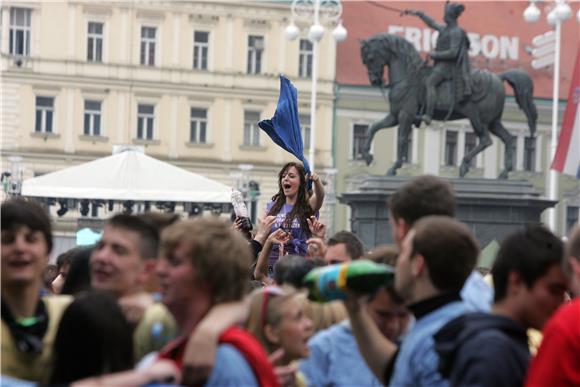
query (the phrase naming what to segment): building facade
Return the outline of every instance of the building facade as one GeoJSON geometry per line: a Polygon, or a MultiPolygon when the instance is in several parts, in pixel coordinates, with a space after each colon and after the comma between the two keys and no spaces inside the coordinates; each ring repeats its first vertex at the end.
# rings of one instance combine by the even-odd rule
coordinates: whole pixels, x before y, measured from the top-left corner
{"type": "MultiPolygon", "coordinates": [[[[287,41],[283,30],[289,24],[290,9],[288,4],[272,2],[203,1],[181,2],[100,2],[68,0],[59,2],[5,1],[1,7],[1,37],[0,41],[2,94],[1,145],[3,170],[10,170],[10,157],[22,157],[23,179],[37,176],[111,154],[113,144],[130,144],[144,146],[146,154],[230,185],[251,181],[258,183],[261,193],[257,205],[261,214],[266,203],[277,190],[277,172],[283,164],[293,158],[270,140],[257,126],[258,120],[272,117],[275,110],[279,89],[279,73],[288,76],[299,90],[299,107],[305,138],[309,139],[310,101],[310,82],[312,51],[304,29],[296,41],[287,41]]],[[[336,42],[327,36],[319,44],[320,55],[316,119],[318,128],[316,139],[316,168],[320,171],[333,165],[330,130],[333,117],[336,42]]]]}
{"type": "MultiPolygon", "coordinates": [[[[361,147],[366,139],[365,132],[369,125],[383,118],[390,110],[389,104],[378,88],[370,86],[366,69],[361,60],[359,39],[365,39],[375,34],[387,32],[407,38],[423,56],[434,48],[437,35],[417,18],[401,16],[385,3],[369,2],[345,2],[344,23],[349,32],[348,40],[337,48],[337,80],[334,146],[337,175],[337,193],[353,191],[366,175],[384,175],[396,159],[397,128],[384,129],[376,134],[371,151],[375,157],[370,167],[360,158],[361,147]]],[[[533,77],[535,86],[534,96],[539,115],[536,139],[531,138],[525,115],[518,108],[511,88],[506,87],[507,98],[501,122],[515,138],[516,157],[510,179],[524,179],[532,182],[537,189],[547,194],[547,177],[551,163],[550,146],[552,103],[552,67],[538,70],[532,68],[530,52],[532,38],[549,30],[547,23],[541,22],[535,25],[527,25],[521,15],[528,4],[524,2],[465,2],[466,8],[458,23],[468,32],[471,43],[470,58],[473,66],[498,73],[513,68],[524,69],[533,77]]],[[[464,154],[474,147],[477,139],[467,120],[443,122],[434,121],[431,125],[414,128],[408,151],[408,161],[399,171],[400,175],[430,174],[457,177],[464,154]]],[[[580,203],[580,185],[576,178],[559,175],[559,202],[557,206],[557,232],[563,236],[578,219],[580,203]]],[[[559,115],[560,126],[572,75],[573,63],[580,39],[576,22],[572,21],[563,29],[559,115]]],[[[467,177],[495,179],[503,168],[504,145],[493,135],[493,145],[477,156],[467,177]]],[[[444,2],[396,2],[396,9],[420,9],[441,23],[444,2]]],[[[350,214],[348,206],[339,204],[335,216],[337,229],[350,228],[350,214]]]]}

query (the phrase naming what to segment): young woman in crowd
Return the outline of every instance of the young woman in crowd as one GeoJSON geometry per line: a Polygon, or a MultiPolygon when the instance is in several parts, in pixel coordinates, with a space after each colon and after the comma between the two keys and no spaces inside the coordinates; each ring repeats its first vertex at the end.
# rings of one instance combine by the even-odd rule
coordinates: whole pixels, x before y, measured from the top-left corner
{"type": "MultiPolygon", "coordinates": [[[[291,288],[283,288],[271,286],[259,290],[252,295],[247,330],[257,338],[269,354],[282,348],[283,354],[279,365],[286,366],[309,355],[309,351],[307,343],[313,332],[312,321],[305,315],[303,305],[303,294],[291,288]]],[[[293,384],[298,386],[305,385],[304,380],[300,373],[296,373],[295,383],[284,383],[284,385],[293,384]]],[[[286,376],[294,377],[293,371],[286,376]]]]}
{"type": "MultiPolygon", "coordinates": [[[[317,216],[317,212],[322,206],[324,198],[324,189],[321,181],[317,174],[307,177],[304,167],[299,163],[289,161],[280,171],[278,177],[279,192],[272,197],[272,201],[267,205],[266,212],[268,216],[275,216],[276,220],[272,226],[271,233],[281,228],[292,237],[285,245],[285,253],[305,256],[308,248],[306,241],[311,237],[308,220],[317,216]],[[313,182],[313,191],[309,194],[307,186],[308,179],[313,182]]],[[[274,264],[279,256],[279,245],[274,245],[270,251],[268,268],[270,277],[274,264]]]]}
{"type": "Polygon", "coordinates": [[[81,294],[68,306],[61,319],[54,343],[54,364],[50,381],[50,385],[66,385],[80,379],[90,377],[127,370],[133,368],[133,349],[132,330],[116,300],[108,293],[96,291],[90,291],[81,294]]]}
{"type": "Polygon", "coordinates": [[[74,253],[71,254],[68,269],[65,274],[60,274],[57,279],[62,278],[62,284],[60,288],[60,294],[76,296],[77,294],[91,289],[90,280],[90,257],[94,246],[89,247],[83,247],[76,249],[74,253]]]}

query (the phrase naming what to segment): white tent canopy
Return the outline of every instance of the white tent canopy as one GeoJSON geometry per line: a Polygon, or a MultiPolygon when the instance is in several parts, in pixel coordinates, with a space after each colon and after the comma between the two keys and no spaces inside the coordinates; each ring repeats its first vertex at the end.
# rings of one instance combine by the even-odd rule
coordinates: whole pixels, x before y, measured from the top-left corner
{"type": "Polygon", "coordinates": [[[23,182],[22,195],[30,197],[118,200],[147,201],[190,202],[203,203],[229,203],[231,196],[231,188],[223,184],[202,176],[174,166],[133,150],[128,150],[117,154],[27,180],[23,182]]]}

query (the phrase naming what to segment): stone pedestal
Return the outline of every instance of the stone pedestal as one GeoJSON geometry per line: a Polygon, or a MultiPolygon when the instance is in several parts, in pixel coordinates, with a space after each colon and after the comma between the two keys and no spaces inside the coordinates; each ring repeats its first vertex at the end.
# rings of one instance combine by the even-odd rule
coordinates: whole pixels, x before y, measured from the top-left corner
{"type": "MultiPolygon", "coordinates": [[[[546,199],[532,184],[526,181],[496,180],[492,179],[448,178],[455,191],[457,202],[456,217],[470,227],[483,248],[494,239],[501,242],[505,235],[530,223],[540,223],[541,214],[546,208],[553,207],[557,202],[546,199]]],[[[387,201],[390,195],[414,177],[404,176],[388,177],[382,176],[367,176],[355,191],[344,193],[339,197],[340,202],[351,206],[351,228],[363,241],[367,249],[381,244],[393,243],[387,205],[387,201]]]]}

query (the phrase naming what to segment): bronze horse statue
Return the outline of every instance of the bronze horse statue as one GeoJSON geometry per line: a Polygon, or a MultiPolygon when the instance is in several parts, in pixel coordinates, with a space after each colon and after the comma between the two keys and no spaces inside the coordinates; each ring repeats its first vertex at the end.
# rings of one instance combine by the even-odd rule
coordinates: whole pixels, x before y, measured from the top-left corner
{"type": "MultiPolygon", "coordinates": [[[[361,153],[368,166],[373,160],[370,150],[374,135],[381,129],[398,125],[397,160],[388,171],[386,175],[395,175],[405,160],[409,138],[413,124],[420,126],[421,111],[424,107],[425,93],[424,80],[430,70],[412,44],[401,37],[387,33],[375,35],[361,42],[361,54],[363,62],[367,67],[370,84],[381,87],[384,95],[383,67],[388,66],[390,112],[386,117],[370,126],[367,131],[367,139],[361,153]]],[[[484,70],[472,69],[472,95],[463,101],[455,101],[453,94],[453,81],[446,81],[437,87],[437,101],[433,118],[437,120],[454,120],[468,118],[478,139],[477,145],[464,156],[460,168],[460,177],[465,176],[469,170],[471,161],[474,157],[492,144],[490,133],[496,135],[505,145],[504,169],[498,177],[506,179],[513,168],[514,152],[512,146],[513,138],[501,123],[505,100],[503,81],[507,81],[515,92],[515,97],[519,107],[525,112],[532,138],[536,133],[537,110],[533,100],[533,81],[527,73],[519,70],[510,70],[500,74],[493,74],[484,70]]]]}

